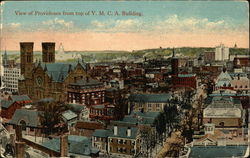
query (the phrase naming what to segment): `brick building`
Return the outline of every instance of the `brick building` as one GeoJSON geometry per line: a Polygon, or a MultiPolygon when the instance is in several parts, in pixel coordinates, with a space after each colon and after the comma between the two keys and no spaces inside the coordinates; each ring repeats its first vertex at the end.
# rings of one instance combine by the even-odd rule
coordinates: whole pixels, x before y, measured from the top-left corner
{"type": "Polygon", "coordinates": [[[244,118],[245,118],[243,110],[242,105],[239,99],[234,98],[230,97],[223,96],[217,96],[219,97],[215,97],[211,98],[209,102],[207,102],[208,106],[204,109],[203,114],[203,124],[210,123],[216,124],[215,125],[215,127],[218,128],[231,128],[232,130],[236,130],[244,125],[244,118]]]}
{"type": "Polygon", "coordinates": [[[33,60],[33,42],[20,42],[21,51],[20,49],[21,55],[21,73],[22,77],[19,81],[19,85],[18,86],[20,94],[26,94],[31,97],[31,99],[35,101],[39,100],[43,98],[47,98],[51,97],[58,101],[67,101],[67,94],[65,93],[69,84],[75,82],[80,79],[88,76],[86,72],[85,66],[82,62],[78,61],[77,63],[55,63],[55,43],[42,43],[42,51],[43,61],[34,63],[33,60]]]}
{"type": "Polygon", "coordinates": [[[145,112],[159,112],[163,110],[165,105],[167,105],[168,104],[171,97],[171,95],[169,94],[131,94],[128,99],[128,113],[130,114],[131,111],[141,111],[143,110],[145,112]]]}
{"type": "Polygon", "coordinates": [[[197,78],[195,74],[176,74],[178,75],[173,75],[172,77],[172,81],[173,87],[192,87],[190,88],[196,89],[197,87],[197,78]]]}

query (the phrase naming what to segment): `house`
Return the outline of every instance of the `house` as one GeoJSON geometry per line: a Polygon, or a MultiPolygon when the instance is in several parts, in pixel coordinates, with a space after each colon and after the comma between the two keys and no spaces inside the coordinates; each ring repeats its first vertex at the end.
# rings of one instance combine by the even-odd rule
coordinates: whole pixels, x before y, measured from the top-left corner
{"type": "Polygon", "coordinates": [[[84,136],[91,137],[93,132],[98,129],[103,129],[105,128],[103,124],[99,122],[93,121],[77,121],[75,125],[73,130],[70,131],[71,134],[84,136]]]}
{"type": "Polygon", "coordinates": [[[69,130],[72,126],[73,127],[77,120],[77,114],[76,114],[70,110],[66,110],[68,111],[65,111],[62,113],[62,117],[63,119],[66,123],[68,127],[69,130]]]}
{"type": "Polygon", "coordinates": [[[104,84],[100,82],[89,77],[85,77],[87,78],[82,78],[79,80],[73,83],[69,84],[67,91],[67,99],[69,103],[86,105],[87,106],[89,107],[93,105],[96,105],[104,103],[105,92],[104,85],[104,84]]]}
{"type": "Polygon", "coordinates": [[[108,104],[105,104],[101,105],[95,105],[90,107],[90,111],[89,118],[93,120],[106,120],[110,121],[111,120],[117,120],[119,117],[119,113],[117,113],[118,109],[114,105],[108,104]]]}
{"type": "Polygon", "coordinates": [[[140,141],[138,133],[139,131],[137,127],[122,127],[114,126],[112,130],[113,130],[112,134],[108,137],[108,153],[112,156],[121,157],[125,156],[129,156],[131,157],[137,155],[140,151],[140,141]]]}
{"type": "Polygon", "coordinates": [[[10,100],[1,100],[1,116],[2,118],[11,119],[13,115],[17,109],[21,109],[22,105],[17,103],[17,102],[10,100]]]}
{"type": "Polygon", "coordinates": [[[67,108],[76,114],[77,114],[79,120],[89,120],[89,115],[90,111],[88,107],[80,104],[67,104],[67,106],[66,104],[67,108]]]}
{"type": "Polygon", "coordinates": [[[219,96],[217,97],[209,98],[209,101],[206,102],[207,106],[204,110],[203,113],[203,124],[211,123],[215,124],[216,129],[217,128],[224,129],[230,129],[231,132],[235,132],[237,134],[241,131],[241,127],[245,124],[245,113],[242,107],[242,105],[239,99],[230,97],[223,96],[219,96]]]}
{"type": "Polygon", "coordinates": [[[112,131],[108,129],[98,129],[94,131],[92,135],[92,147],[94,147],[98,149],[103,153],[107,153],[108,149],[108,138],[112,133],[112,131]]]}
{"type": "Polygon", "coordinates": [[[64,151],[66,156],[73,157],[98,157],[99,155],[99,150],[91,146],[91,142],[90,138],[82,136],[80,136],[70,135],[66,137],[65,144],[64,142],[60,142],[60,139],[56,138],[50,140],[43,143],[42,146],[43,146],[51,150],[53,150],[60,153],[61,149],[60,147],[63,145],[64,147],[63,149],[68,151],[64,151]]]}
{"type": "Polygon", "coordinates": [[[171,94],[164,93],[160,94],[131,94],[128,98],[128,112],[130,115],[131,111],[140,111],[143,109],[144,112],[158,112],[163,110],[164,106],[168,104],[170,99],[171,99],[171,94]]]}
{"type": "Polygon", "coordinates": [[[32,110],[22,109],[17,109],[14,114],[10,121],[6,124],[10,127],[7,128],[11,130],[14,129],[16,125],[21,125],[22,127],[23,133],[27,134],[28,135],[33,135],[38,136],[42,134],[42,129],[43,129],[41,125],[40,118],[39,120],[39,115],[42,113],[37,111],[32,110]]]}
{"type": "Polygon", "coordinates": [[[229,89],[238,91],[242,91],[247,93],[248,92],[250,88],[249,86],[250,82],[248,78],[246,73],[238,72],[237,74],[236,72],[230,73],[228,72],[224,69],[221,73],[217,78],[215,82],[215,90],[222,89],[229,89]]]}
{"type": "Polygon", "coordinates": [[[11,100],[23,105],[26,104],[33,102],[32,101],[29,96],[25,95],[13,95],[9,97],[9,100],[11,100]]]}

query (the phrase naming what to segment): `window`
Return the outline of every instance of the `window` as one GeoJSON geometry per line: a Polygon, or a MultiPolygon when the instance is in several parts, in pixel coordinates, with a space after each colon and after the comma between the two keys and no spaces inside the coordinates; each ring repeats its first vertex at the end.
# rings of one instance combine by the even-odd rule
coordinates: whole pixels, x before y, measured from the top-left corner
{"type": "Polygon", "coordinates": [[[152,109],[152,104],[150,102],[148,105],[148,111],[151,111],[152,109]]]}
{"type": "Polygon", "coordinates": [[[224,127],[224,122],[220,122],[219,125],[223,127],[224,127]]]}

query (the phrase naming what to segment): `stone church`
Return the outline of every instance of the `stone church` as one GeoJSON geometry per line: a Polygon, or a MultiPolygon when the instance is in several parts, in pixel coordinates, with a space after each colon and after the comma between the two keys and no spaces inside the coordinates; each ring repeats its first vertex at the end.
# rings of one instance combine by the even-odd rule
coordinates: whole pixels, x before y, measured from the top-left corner
{"type": "Polygon", "coordinates": [[[33,50],[34,42],[20,42],[21,66],[21,77],[19,81],[18,87],[20,95],[27,94],[33,101],[37,101],[44,98],[53,98],[57,101],[63,101],[63,102],[67,100],[67,89],[68,85],[77,81],[81,79],[85,79],[88,77],[86,69],[86,65],[81,61],[78,60],[74,63],[55,63],[55,43],[45,42],[47,43],[42,43],[42,61],[36,62],[33,61],[33,50]]]}

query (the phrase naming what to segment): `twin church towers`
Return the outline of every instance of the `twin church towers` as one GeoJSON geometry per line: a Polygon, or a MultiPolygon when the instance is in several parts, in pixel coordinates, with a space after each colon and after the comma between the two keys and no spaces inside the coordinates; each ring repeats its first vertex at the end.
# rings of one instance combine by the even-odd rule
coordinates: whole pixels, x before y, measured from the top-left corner
{"type": "MultiPolygon", "coordinates": [[[[21,42],[20,44],[21,62],[21,74],[22,74],[27,77],[29,76],[33,68],[33,61],[34,57],[33,52],[34,43],[32,42],[21,42]]],[[[45,63],[54,63],[55,61],[55,43],[51,42],[43,42],[42,45],[42,62],[45,63]]]]}

